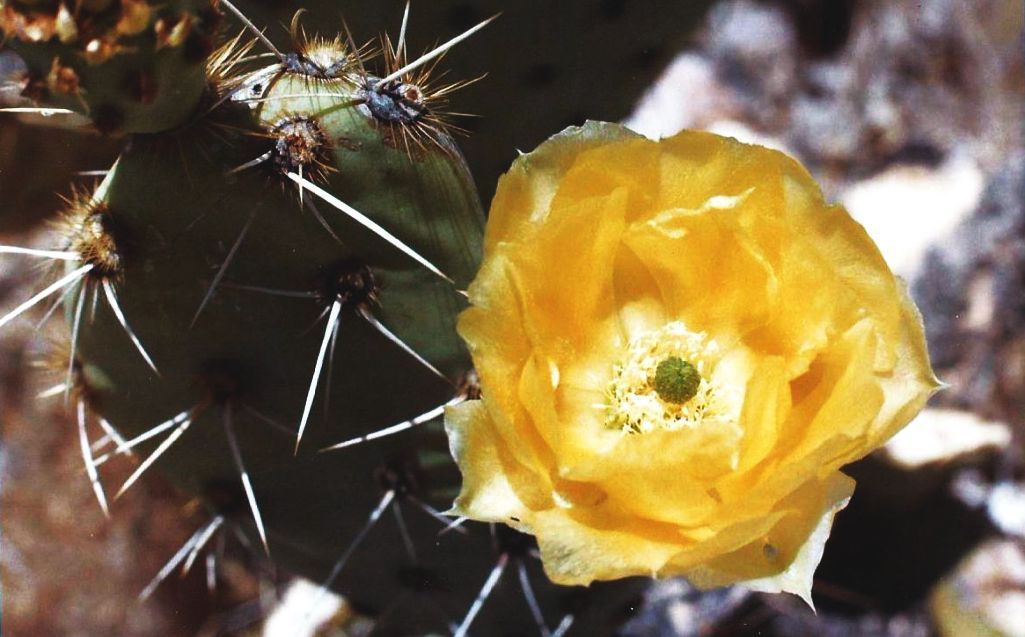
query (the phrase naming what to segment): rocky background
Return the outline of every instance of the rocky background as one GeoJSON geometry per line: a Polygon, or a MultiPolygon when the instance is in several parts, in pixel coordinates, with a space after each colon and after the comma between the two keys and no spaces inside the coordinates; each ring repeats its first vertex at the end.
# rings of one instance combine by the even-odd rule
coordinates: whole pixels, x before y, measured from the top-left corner
{"type": "MultiPolygon", "coordinates": [[[[850,506],[839,516],[815,585],[816,615],[795,599],[725,590],[700,595],[680,580],[656,583],[622,629],[625,636],[899,637],[1025,636],[1025,60],[1025,6],[1017,0],[723,0],[713,5],[700,28],[681,39],[691,44],[677,56],[665,55],[666,70],[625,118],[638,131],[657,137],[685,128],[701,128],[780,148],[800,158],[823,184],[830,198],[843,202],[876,239],[893,268],[907,280],[924,316],[934,366],[950,388],[885,449],[849,469],[860,485],[850,506]]],[[[202,563],[186,577],[171,576],[145,604],[135,598],[199,523],[189,504],[154,477],[119,503],[110,522],[99,512],[82,469],[76,429],[59,398],[35,398],[56,381],[45,365],[63,338],[59,319],[35,329],[46,308],[5,328],[0,338],[0,492],[3,635],[40,636],[346,635],[360,632],[338,600],[330,600],[313,619],[291,613],[309,599],[311,587],[253,561],[244,547],[225,546],[212,592],[202,563]]],[[[0,114],[0,244],[46,245],[47,228],[41,222],[58,210],[71,182],[89,185],[116,154],[117,144],[76,129],[73,123],[0,114]]],[[[0,258],[0,314],[38,290],[39,272],[18,259],[0,258]]],[[[18,62],[0,52],[0,102],[16,97],[2,79],[18,62]]],[[[604,1],[603,13],[629,16],[630,0],[604,1]]],[[[622,37],[647,42],[651,34],[632,33],[624,19],[622,37]]],[[[123,478],[134,465],[126,460],[109,469],[123,478]]],[[[574,69],[554,67],[555,77],[574,69]]]]}

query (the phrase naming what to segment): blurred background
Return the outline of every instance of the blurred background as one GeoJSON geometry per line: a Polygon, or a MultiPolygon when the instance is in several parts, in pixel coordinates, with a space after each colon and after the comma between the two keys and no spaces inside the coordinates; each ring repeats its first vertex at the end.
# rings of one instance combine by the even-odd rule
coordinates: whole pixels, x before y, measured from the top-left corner
{"type": "MultiPolygon", "coordinates": [[[[471,134],[462,142],[486,202],[511,158],[564,127],[591,119],[620,120],[654,138],[686,128],[704,129],[784,150],[802,160],[832,199],[843,203],[876,240],[893,269],[906,280],[923,313],[934,367],[949,388],[883,450],[848,468],[859,484],[853,501],[839,516],[815,581],[816,615],[795,598],[722,590],[701,595],[677,579],[655,583],[626,613],[623,636],[815,636],[924,637],[1025,636],[1025,61],[1025,5],[1019,0],[734,0],[677,2],[642,0],[507,3],[483,1],[414,3],[410,29],[413,49],[425,48],[502,9],[503,18],[445,59],[454,79],[489,75],[453,98],[453,110],[479,114],[461,123],[471,134]]],[[[253,562],[245,550],[226,548],[213,594],[202,571],[168,579],[149,602],[137,603],[137,595],[201,522],[197,510],[153,475],[103,519],[84,476],[75,428],[58,399],[37,399],[36,394],[55,382],[41,365],[65,337],[60,319],[37,327],[44,311],[5,327],[0,337],[0,491],[3,634],[13,636],[84,636],[345,635],[346,609],[336,600],[324,607],[323,626],[309,629],[288,612],[311,588],[253,562]]],[[[116,156],[120,142],[95,135],[71,117],[0,114],[0,244],[48,247],[50,221],[76,185],[88,188],[116,156]]],[[[305,2],[307,30],[334,34],[342,11],[360,40],[399,26],[401,1],[374,3],[305,2]]],[[[0,258],[0,315],[39,289],[39,271],[20,258],[0,258]]],[[[279,42],[297,3],[238,1],[279,42]]],[[[17,57],[0,49],[0,106],[20,105],[17,57]]],[[[108,475],[125,478],[133,466],[126,463],[108,475]]]]}

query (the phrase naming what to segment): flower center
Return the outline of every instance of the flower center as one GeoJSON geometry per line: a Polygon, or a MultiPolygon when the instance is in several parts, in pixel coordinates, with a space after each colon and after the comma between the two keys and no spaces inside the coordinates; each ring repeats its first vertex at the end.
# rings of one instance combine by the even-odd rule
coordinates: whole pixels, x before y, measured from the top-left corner
{"type": "Polygon", "coordinates": [[[684,404],[697,394],[701,379],[700,374],[693,365],[677,356],[672,356],[665,359],[658,364],[652,386],[659,397],[666,402],[676,404],[684,404]]]}
{"type": "Polygon", "coordinates": [[[728,419],[734,410],[726,392],[713,381],[713,372],[722,355],[718,345],[704,334],[689,331],[682,322],[677,321],[636,336],[629,342],[624,359],[614,365],[612,378],[606,390],[606,401],[602,406],[606,413],[605,426],[626,433],[643,433],[661,429],[668,430],[695,427],[711,419],[728,419]]]}

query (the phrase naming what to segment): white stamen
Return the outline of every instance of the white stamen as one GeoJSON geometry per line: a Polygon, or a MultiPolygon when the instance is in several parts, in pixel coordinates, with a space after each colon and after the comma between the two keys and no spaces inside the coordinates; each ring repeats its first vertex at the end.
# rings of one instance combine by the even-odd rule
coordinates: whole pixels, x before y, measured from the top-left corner
{"type": "Polygon", "coordinates": [[[103,280],[102,285],[108,302],[118,321],[140,354],[148,365],[158,377],[160,374],[158,369],[138,338],[129,326],[121,309],[112,283],[108,280],[103,280]]]}
{"type": "Polygon", "coordinates": [[[301,185],[326,202],[358,222],[422,265],[432,273],[450,283],[454,283],[451,278],[446,275],[435,266],[404,243],[368,217],[318,186],[294,173],[289,172],[287,175],[289,179],[301,185]]]}
{"type": "Polygon", "coordinates": [[[508,561],[508,554],[503,553],[489,575],[479,593],[462,622],[455,632],[453,637],[466,637],[471,624],[498,582],[508,561]]]}
{"type": "Polygon", "coordinates": [[[320,375],[323,365],[326,351],[342,307],[342,303],[336,299],[331,307],[327,325],[315,365],[297,435],[295,453],[298,453],[298,448],[311,411],[320,375]]]}
{"type": "Polygon", "coordinates": [[[419,58],[379,80],[378,85],[384,85],[421,66],[444,53],[482,29],[498,17],[498,13],[432,50],[419,58]]]}
{"type": "Polygon", "coordinates": [[[723,356],[718,343],[701,332],[692,332],[681,321],[673,321],[658,328],[635,333],[625,347],[622,359],[614,362],[612,375],[605,392],[605,424],[611,430],[619,430],[625,435],[643,434],[650,431],[700,427],[718,422],[716,426],[733,428],[739,414],[740,402],[733,391],[715,382],[714,369],[723,356]],[[686,361],[698,371],[699,379],[695,394],[681,404],[664,400],[651,381],[662,362],[674,357],[686,361]]]}
{"type": "Polygon", "coordinates": [[[87,264],[66,275],[17,307],[9,313],[0,319],[0,327],[6,324],[52,294],[74,283],[80,279],[93,269],[94,264],[87,264]]]}

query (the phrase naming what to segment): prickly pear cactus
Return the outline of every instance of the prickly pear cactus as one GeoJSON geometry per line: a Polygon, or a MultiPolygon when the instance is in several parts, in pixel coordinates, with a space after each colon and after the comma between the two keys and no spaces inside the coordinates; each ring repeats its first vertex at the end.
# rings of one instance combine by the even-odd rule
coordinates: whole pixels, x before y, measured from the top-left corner
{"type": "MultiPolygon", "coordinates": [[[[324,584],[376,621],[375,635],[471,634],[608,634],[636,591],[636,583],[596,586],[587,591],[555,587],[544,579],[529,540],[509,530],[454,523],[442,514],[459,490],[459,478],[439,419],[445,407],[476,395],[474,373],[454,325],[480,257],[483,215],[473,180],[449,133],[442,105],[459,84],[441,85],[431,71],[447,44],[411,63],[405,49],[405,18],[397,46],[383,38],[379,64],[347,38],[310,39],[293,23],[293,48],[258,54],[237,38],[206,60],[201,93],[172,132],[134,135],[98,187],[75,198],[62,225],[64,244],[52,252],[2,248],[64,263],[64,270],[39,295],[0,320],[1,326],[45,296],[62,292],[71,334],[63,390],[75,406],[87,474],[105,511],[149,470],[159,471],[203,502],[211,518],[168,564],[167,570],[191,564],[217,534],[232,530],[276,565],[324,584]],[[115,494],[102,483],[103,465],[123,455],[136,455],[137,468],[115,494]],[[93,428],[106,432],[94,443],[93,428]]],[[[176,119],[163,111],[123,118],[145,122],[125,130],[164,130],[176,119]]]]}

